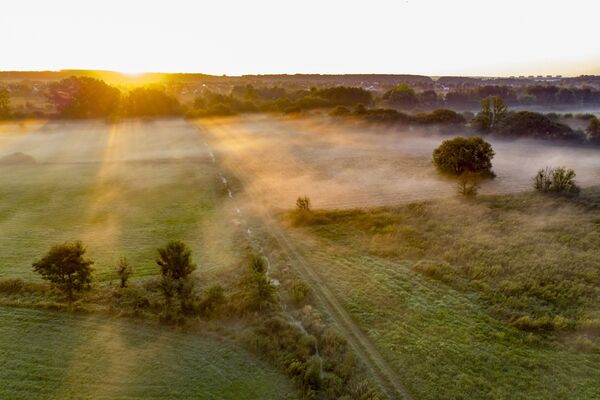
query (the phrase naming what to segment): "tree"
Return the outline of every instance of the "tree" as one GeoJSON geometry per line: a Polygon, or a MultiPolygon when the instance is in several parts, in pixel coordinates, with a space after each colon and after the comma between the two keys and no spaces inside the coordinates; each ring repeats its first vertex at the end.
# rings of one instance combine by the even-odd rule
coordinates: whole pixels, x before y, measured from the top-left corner
{"type": "Polygon", "coordinates": [[[507,108],[501,98],[497,96],[490,96],[485,98],[481,102],[481,111],[476,117],[474,121],[478,129],[484,131],[489,131],[494,129],[500,122],[504,120],[507,115],[507,108]]]}
{"type": "Polygon", "coordinates": [[[133,272],[132,268],[125,257],[121,257],[119,261],[119,263],[117,267],[117,273],[120,279],[120,287],[123,288],[127,287],[128,280],[131,275],[133,272]]]}
{"type": "Polygon", "coordinates": [[[174,97],[169,95],[159,88],[151,87],[139,87],[130,91],[125,102],[125,109],[126,115],[133,117],[169,116],[177,115],[181,113],[181,107],[178,100],[174,97]]]}
{"type": "Polygon", "coordinates": [[[508,115],[498,125],[495,130],[497,134],[508,136],[513,136],[530,137],[544,139],[578,139],[578,135],[569,126],[553,120],[548,115],[527,111],[520,111],[508,115]]]}
{"type": "Polygon", "coordinates": [[[90,287],[93,261],[89,260],[84,257],[86,250],[80,241],[72,242],[53,246],[43,258],[33,263],[32,266],[34,271],[42,275],[43,279],[47,280],[67,294],[69,301],[74,300],[74,293],[90,287]]]}
{"type": "Polygon", "coordinates": [[[418,94],[418,103],[423,106],[428,107],[433,107],[437,106],[440,100],[438,97],[437,93],[433,90],[426,90],[418,94]]]}
{"type": "Polygon", "coordinates": [[[224,294],[224,290],[222,286],[217,284],[210,287],[206,292],[206,294],[199,306],[199,311],[201,315],[206,316],[211,316],[215,311],[218,307],[224,303],[226,299],[224,294]]]}
{"type": "Polygon", "coordinates": [[[86,77],[71,77],[50,85],[48,97],[50,102],[54,105],[59,116],[69,118],[96,118],[107,117],[115,114],[119,109],[121,97],[119,90],[113,87],[108,85],[103,81],[97,79],[86,77]]]}
{"type": "Polygon", "coordinates": [[[322,89],[311,90],[311,96],[318,97],[328,100],[333,105],[339,105],[352,106],[358,104],[364,104],[368,105],[372,103],[372,95],[369,91],[359,87],[336,86],[322,89]]]}
{"type": "Polygon", "coordinates": [[[576,99],[575,94],[572,89],[566,88],[561,88],[556,94],[556,102],[560,104],[569,105],[574,104],[576,103],[576,99]]]}
{"type": "Polygon", "coordinates": [[[158,249],[159,256],[156,262],[160,268],[161,272],[161,277],[160,288],[164,295],[167,308],[170,308],[172,299],[176,293],[179,297],[182,311],[186,311],[189,307],[189,303],[193,293],[194,283],[190,278],[191,273],[196,269],[196,265],[192,261],[191,251],[186,244],[180,241],[171,241],[164,247],[158,249]]]}
{"type": "Polygon", "coordinates": [[[192,262],[191,251],[186,244],[180,241],[171,241],[166,246],[158,249],[159,256],[156,262],[160,267],[162,276],[166,276],[176,280],[180,280],[188,278],[191,273],[196,269],[196,265],[192,262]]]}
{"type": "Polygon", "coordinates": [[[389,103],[397,106],[404,109],[411,109],[415,107],[418,103],[418,98],[413,88],[406,84],[401,84],[388,91],[384,94],[383,98],[389,101],[389,103]]]}
{"type": "Polygon", "coordinates": [[[595,116],[590,119],[587,129],[586,127],[586,132],[588,140],[595,143],[600,143],[600,119],[599,119],[595,116]]]}
{"type": "Polygon", "coordinates": [[[10,97],[9,92],[5,89],[0,89],[0,119],[9,118],[11,113],[10,108],[10,97]]]}
{"type": "Polygon", "coordinates": [[[424,113],[418,114],[414,117],[415,121],[425,124],[456,125],[464,124],[466,120],[464,116],[455,112],[451,110],[445,109],[437,109],[429,113],[424,113]]]}
{"type": "Polygon", "coordinates": [[[248,266],[248,276],[246,282],[249,296],[248,303],[249,308],[255,310],[262,310],[269,307],[276,301],[276,293],[271,281],[267,275],[267,265],[264,259],[259,256],[252,256],[248,266]]]}
{"type": "Polygon", "coordinates": [[[457,137],[453,139],[444,141],[433,153],[433,161],[440,172],[456,176],[460,176],[465,173],[476,173],[483,177],[494,177],[491,161],[495,154],[491,145],[480,137],[457,137]]]}

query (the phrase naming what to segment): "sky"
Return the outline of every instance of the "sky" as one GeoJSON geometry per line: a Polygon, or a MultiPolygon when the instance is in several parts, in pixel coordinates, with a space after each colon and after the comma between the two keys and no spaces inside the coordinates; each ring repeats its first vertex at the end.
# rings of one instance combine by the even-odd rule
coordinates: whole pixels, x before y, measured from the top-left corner
{"type": "Polygon", "coordinates": [[[545,1],[541,0],[363,0],[245,0],[168,0],[4,0],[0,6],[0,70],[104,69],[131,73],[148,72],[197,72],[222,75],[285,73],[385,73],[401,74],[499,76],[542,74],[565,75],[600,74],[600,35],[597,30],[600,11],[600,0],[545,1]]]}

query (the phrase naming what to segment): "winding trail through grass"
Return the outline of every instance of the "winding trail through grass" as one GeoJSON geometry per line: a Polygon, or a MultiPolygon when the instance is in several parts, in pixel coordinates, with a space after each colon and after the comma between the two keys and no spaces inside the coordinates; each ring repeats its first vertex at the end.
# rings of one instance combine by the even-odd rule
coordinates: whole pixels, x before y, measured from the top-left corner
{"type": "MultiPolygon", "coordinates": [[[[258,215],[266,231],[271,236],[292,266],[311,288],[316,299],[344,333],[347,340],[357,356],[366,367],[370,376],[389,399],[399,399],[412,400],[412,395],[401,382],[398,376],[381,355],[367,336],[353,320],[330,289],[323,284],[323,280],[298,251],[280,227],[266,207],[258,207],[258,215]]],[[[259,200],[263,198],[261,193],[248,183],[249,178],[234,160],[228,160],[227,167],[235,176],[243,186],[248,197],[259,200]]],[[[200,126],[199,133],[207,144],[213,140],[219,140],[215,136],[210,134],[209,130],[200,126]]]]}

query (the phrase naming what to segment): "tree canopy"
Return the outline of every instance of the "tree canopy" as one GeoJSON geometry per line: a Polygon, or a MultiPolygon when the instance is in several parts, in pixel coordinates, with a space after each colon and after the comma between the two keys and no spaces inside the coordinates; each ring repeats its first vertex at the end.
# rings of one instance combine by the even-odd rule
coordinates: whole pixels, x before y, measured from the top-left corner
{"type": "Polygon", "coordinates": [[[574,139],[578,136],[569,126],[553,120],[546,115],[528,111],[522,111],[514,113],[510,113],[496,126],[495,131],[500,134],[507,136],[520,136],[547,139],[574,139]]]}
{"type": "Polygon", "coordinates": [[[446,140],[437,148],[433,151],[433,161],[440,172],[456,176],[459,176],[465,173],[476,173],[486,177],[493,177],[492,166],[491,161],[495,154],[491,145],[480,137],[457,137],[450,140],[446,140]]]}
{"type": "Polygon", "coordinates": [[[594,116],[590,120],[588,125],[586,129],[586,132],[588,140],[594,143],[600,143],[600,119],[594,116]]]}
{"type": "Polygon", "coordinates": [[[106,117],[117,113],[120,103],[120,91],[100,80],[88,77],[72,77],[62,80],[51,85],[49,90],[48,99],[55,107],[58,115],[65,118],[97,118],[106,117]]]}
{"type": "Polygon", "coordinates": [[[473,121],[477,129],[484,131],[488,131],[492,130],[503,121],[506,119],[507,114],[507,108],[502,99],[498,96],[485,97],[481,102],[481,110],[473,121]]]}
{"type": "Polygon", "coordinates": [[[169,95],[159,88],[147,87],[139,87],[130,91],[125,101],[125,115],[133,117],[164,116],[172,116],[180,114],[180,105],[177,99],[169,95]]]}
{"type": "Polygon", "coordinates": [[[42,278],[49,281],[54,285],[67,294],[69,300],[73,300],[74,296],[74,292],[80,291],[90,285],[91,281],[92,267],[93,261],[84,257],[86,250],[80,241],[72,242],[53,246],[43,258],[33,263],[32,267],[34,271],[42,275],[42,278]]]}
{"type": "Polygon", "coordinates": [[[418,98],[413,88],[406,84],[401,84],[388,91],[384,95],[384,99],[388,100],[390,104],[406,109],[411,109],[415,107],[418,103],[418,98]]]}
{"type": "Polygon", "coordinates": [[[171,241],[165,246],[158,249],[158,258],[156,262],[160,268],[162,275],[177,280],[186,278],[196,269],[196,265],[192,261],[191,251],[187,245],[180,241],[171,241]]]}

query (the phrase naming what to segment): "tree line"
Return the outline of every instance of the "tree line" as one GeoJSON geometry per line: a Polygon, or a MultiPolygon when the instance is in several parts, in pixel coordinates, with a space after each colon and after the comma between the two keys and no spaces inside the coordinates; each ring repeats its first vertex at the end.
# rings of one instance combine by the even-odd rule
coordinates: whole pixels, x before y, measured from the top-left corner
{"type": "MultiPolygon", "coordinates": [[[[182,241],[171,241],[157,250],[155,263],[159,273],[158,277],[135,282],[128,282],[134,271],[126,258],[121,258],[114,270],[118,277],[118,287],[101,285],[93,289],[94,261],[87,256],[85,247],[80,241],[53,245],[46,254],[32,264],[33,269],[68,301],[69,309],[78,309],[81,300],[98,301],[107,299],[110,309],[126,316],[128,312],[137,317],[147,315],[156,316],[164,324],[185,326],[202,321],[238,318],[246,324],[236,328],[239,340],[287,373],[302,391],[304,399],[318,399],[358,398],[372,400],[378,398],[376,390],[365,378],[363,367],[356,360],[348,343],[335,329],[326,327],[315,313],[307,313],[311,289],[303,282],[295,279],[295,283],[276,286],[268,274],[268,264],[263,256],[249,253],[242,271],[236,274],[237,283],[206,285],[203,290],[198,290],[199,276],[193,273],[199,268],[192,258],[191,249],[182,241]],[[282,306],[280,290],[287,289],[291,308],[282,306]],[[298,313],[297,319],[290,318],[291,312],[298,313]],[[95,289],[88,297],[83,293],[95,289]]],[[[0,291],[19,292],[28,286],[21,281],[4,282],[0,280],[0,291]]]]}
{"type": "Polygon", "coordinates": [[[133,117],[164,117],[182,115],[183,111],[182,106],[177,98],[167,93],[164,88],[159,85],[154,85],[134,88],[130,90],[123,90],[107,84],[103,81],[95,78],[75,76],[50,83],[44,94],[45,99],[54,111],[50,113],[37,112],[27,113],[12,111],[10,93],[5,89],[0,90],[0,119],[14,119],[36,117],[50,118],[83,119],[133,117]]]}

